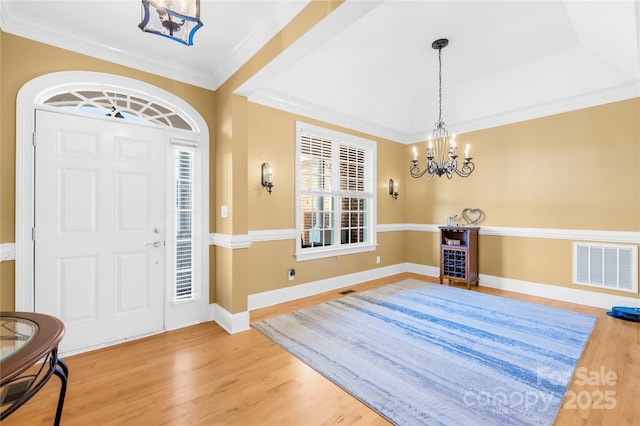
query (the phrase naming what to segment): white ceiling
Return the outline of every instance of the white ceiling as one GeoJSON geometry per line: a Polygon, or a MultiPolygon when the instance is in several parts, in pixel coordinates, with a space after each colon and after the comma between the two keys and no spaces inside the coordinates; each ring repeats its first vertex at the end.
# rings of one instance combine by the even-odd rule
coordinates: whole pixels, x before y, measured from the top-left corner
{"type": "MultiPolygon", "coordinates": [[[[623,99],[640,96],[640,1],[426,1],[347,1],[237,90],[253,101],[405,143],[424,140],[438,118],[438,56],[430,43],[439,38],[448,38],[451,44],[442,50],[443,72],[443,118],[451,132],[459,133],[623,99]]],[[[139,30],[140,8],[139,0],[31,1],[2,0],[0,11],[2,30],[210,89],[216,89],[303,8],[308,1],[225,1],[201,0],[201,18],[205,25],[194,36],[194,46],[189,47],[139,30]]]]}

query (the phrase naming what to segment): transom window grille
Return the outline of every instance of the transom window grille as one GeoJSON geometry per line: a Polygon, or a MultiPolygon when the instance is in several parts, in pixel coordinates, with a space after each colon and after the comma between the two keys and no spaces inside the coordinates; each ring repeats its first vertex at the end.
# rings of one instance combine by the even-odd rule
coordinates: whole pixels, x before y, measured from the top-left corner
{"type": "Polygon", "coordinates": [[[198,151],[193,147],[174,142],[175,184],[174,190],[175,210],[174,214],[175,238],[173,245],[174,274],[173,297],[175,301],[189,300],[197,298],[199,293],[199,288],[197,280],[198,275],[196,269],[198,262],[196,257],[197,249],[195,237],[197,233],[194,227],[196,223],[195,219],[197,206],[195,182],[198,151]]]}
{"type": "Polygon", "coordinates": [[[46,100],[44,104],[71,110],[98,115],[114,117],[150,123],[154,125],[187,130],[193,130],[192,126],[182,117],[170,108],[153,101],[124,93],[102,90],[73,90],[63,93],[57,94],[46,100]]]}
{"type": "Polygon", "coordinates": [[[366,251],[375,250],[375,192],[374,188],[375,176],[375,142],[301,123],[297,123],[297,178],[296,182],[297,194],[297,242],[296,257],[301,260],[366,251]]]}

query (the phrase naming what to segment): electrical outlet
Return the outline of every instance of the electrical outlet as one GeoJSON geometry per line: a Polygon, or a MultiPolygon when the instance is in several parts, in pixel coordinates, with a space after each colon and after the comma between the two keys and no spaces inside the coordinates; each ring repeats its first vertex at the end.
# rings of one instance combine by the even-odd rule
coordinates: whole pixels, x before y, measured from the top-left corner
{"type": "Polygon", "coordinates": [[[288,272],[288,279],[290,280],[294,280],[295,274],[295,269],[290,269],[288,272]]]}
{"type": "Polygon", "coordinates": [[[376,259],[376,263],[379,264],[380,264],[381,260],[380,256],[377,256],[376,259]]]}

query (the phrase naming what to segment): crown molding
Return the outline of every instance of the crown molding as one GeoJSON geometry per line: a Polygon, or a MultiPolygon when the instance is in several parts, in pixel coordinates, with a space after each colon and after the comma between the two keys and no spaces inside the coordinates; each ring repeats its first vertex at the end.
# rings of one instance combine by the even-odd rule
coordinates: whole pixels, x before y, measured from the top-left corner
{"type": "MultiPolygon", "coordinates": [[[[455,129],[457,134],[465,133],[524,121],[599,105],[640,97],[640,80],[626,84],[559,100],[477,119],[452,124],[448,128],[455,129]]],[[[248,96],[248,100],[252,102],[351,129],[404,144],[411,144],[425,141],[431,129],[412,134],[404,133],[342,113],[334,111],[279,93],[267,89],[259,90],[248,96]]]]}
{"type": "Polygon", "coordinates": [[[565,98],[550,102],[516,110],[509,111],[501,114],[497,114],[476,120],[472,120],[460,123],[455,123],[449,127],[456,130],[456,134],[466,133],[473,131],[505,125],[562,113],[624,100],[640,97],[640,78],[632,82],[625,84],[579,95],[565,98]]]}
{"type": "MultiPolygon", "coordinates": [[[[213,70],[197,70],[187,67],[180,63],[172,64],[163,59],[129,53],[115,46],[84,38],[63,29],[43,26],[29,22],[25,16],[19,13],[14,13],[9,6],[5,5],[4,9],[0,9],[0,28],[8,33],[93,57],[206,89],[216,90],[230,77],[236,72],[276,34],[282,30],[283,22],[288,23],[308,4],[309,0],[299,2],[298,7],[290,7],[287,14],[271,25],[253,33],[243,39],[242,43],[234,48],[232,58],[225,58],[222,65],[213,70]]],[[[0,6],[5,2],[0,0],[0,6]]]]}
{"type": "Polygon", "coordinates": [[[77,37],[69,33],[49,27],[45,33],[40,26],[24,21],[21,15],[15,13],[8,17],[6,7],[2,16],[3,31],[18,36],[75,52],[150,73],[215,91],[216,83],[210,76],[201,75],[183,67],[172,66],[165,61],[128,53],[120,49],[93,41],[88,38],[77,37]]]}
{"type": "MultiPolygon", "coordinates": [[[[247,97],[250,102],[281,110],[294,114],[328,123],[382,138],[397,142],[408,143],[403,141],[408,140],[409,134],[398,132],[392,129],[340,112],[326,108],[298,99],[266,89],[262,89],[255,92],[247,97]]],[[[426,134],[424,132],[422,140],[424,140],[426,134]]]]}

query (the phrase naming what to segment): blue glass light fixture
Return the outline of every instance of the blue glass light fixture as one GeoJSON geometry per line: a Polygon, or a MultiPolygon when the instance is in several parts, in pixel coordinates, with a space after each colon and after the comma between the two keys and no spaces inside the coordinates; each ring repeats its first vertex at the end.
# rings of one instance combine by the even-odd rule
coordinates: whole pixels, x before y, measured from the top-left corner
{"type": "Polygon", "coordinates": [[[196,31],[204,25],[200,20],[200,0],[142,0],[142,21],[138,26],[142,31],[157,34],[172,39],[188,46],[193,45],[193,38],[196,31]]]}

